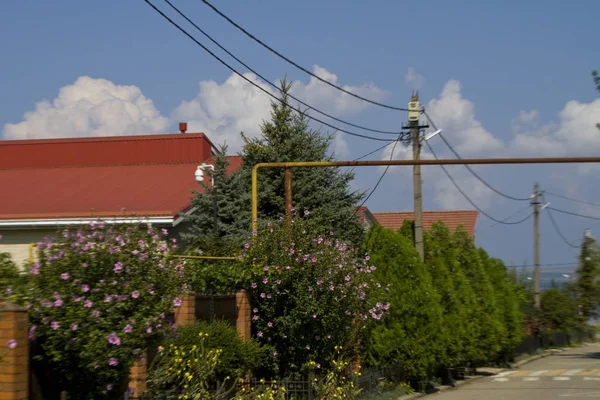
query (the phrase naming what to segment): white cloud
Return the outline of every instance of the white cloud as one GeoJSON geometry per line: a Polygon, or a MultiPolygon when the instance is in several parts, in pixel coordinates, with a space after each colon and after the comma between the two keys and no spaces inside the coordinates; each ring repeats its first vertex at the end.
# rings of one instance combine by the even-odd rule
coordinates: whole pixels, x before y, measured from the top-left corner
{"type": "Polygon", "coordinates": [[[467,155],[484,152],[489,156],[491,152],[499,150],[503,147],[503,143],[484,128],[480,122],[475,118],[475,107],[473,103],[462,96],[460,82],[456,80],[450,80],[445,85],[440,95],[437,99],[433,99],[428,103],[427,112],[435,123],[437,127],[443,129],[445,137],[450,141],[457,152],[462,155],[467,155]]]}
{"type": "Polygon", "coordinates": [[[413,67],[409,67],[404,77],[405,83],[405,84],[410,85],[412,89],[416,90],[420,89],[424,80],[423,76],[417,73],[416,69],[413,67]]]}
{"type": "Polygon", "coordinates": [[[335,134],[332,142],[334,155],[339,159],[344,159],[350,156],[350,152],[349,145],[344,136],[344,133],[340,132],[335,134]]]}
{"type": "MultiPolygon", "coordinates": [[[[295,81],[292,87],[292,94],[312,106],[328,113],[332,113],[337,116],[350,114],[359,112],[370,106],[369,103],[365,102],[328,85],[313,77],[311,77],[307,85],[299,81],[295,81]]],[[[313,65],[313,73],[322,79],[341,87],[347,91],[375,101],[382,101],[387,94],[386,91],[377,87],[372,83],[366,83],[359,86],[341,85],[336,75],[317,65],[313,65]]],[[[313,110],[312,115],[318,116],[313,110]]],[[[319,115],[319,119],[324,118],[319,115]]]]}
{"type": "Polygon", "coordinates": [[[600,121],[600,98],[588,103],[581,103],[577,101],[568,101],[559,114],[557,122],[551,122],[543,125],[539,125],[539,118],[535,119],[528,124],[522,124],[523,111],[518,118],[517,129],[513,126],[514,138],[510,145],[511,152],[517,154],[529,154],[549,156],[561,156],[568,155],[575,156],[596,155],[600,149],[600,132],[594,125],[600,121]]]}
{"type": "Polygon", "coordinates": [[[79,78],[71,85],[61,88],[58,95],[52,102],[45,100],[36,104],[35,111],[25,112],[24,121],[16,124],[4,124],[4,139],[23,139],[102,136],[130,135],[144,133],[164,133],[169,125],[168,121],[154,106],[152,101],[144,96],[138,87],[118,85],[104,79],[96,79],[85,76],[79,78]]]}
{"type": "MultiPolygon", "coordinates": [[[[188,132],[205,132],[216,145],[226,142],[232,152],[240,149],[242,144],[240,136],[240,131],[251,138],[259,135],[262,121],[269,118],[271,97],[264,93],[236,74],[232,74],[222,85],[214,81],[200,81],[199,86],[199,91],[195,98],[189,101],[184,101],[172,112],[172,120],[188,121],[188,132]]],[[[270,93],[276,94],[269,86],[262,84],[254,74],[247,72],[244,76],[270,93]]]]}
{"type": "MultiPolygon", "coordinates": [[[[199,92],[194,99],[182,102],[171,115],[173,119],[187,121],[190,130],[206,132],[215,143],[226,141],[232,151],[240,150],[242,144],[239,134],[242,130],[249,137],[259,136],[262,121],[269,118],[272,98],[261,91],[237,75],[233,74],[222,85],[214,81],[201,81],[199,92]]],[[[292,84],[291,95],[320,110],[338,116],[361,112],[368,104],[327,85],[312,77],[307,84],[297,80],[292,84]]],[[[346,90],[376,100],[381,100],[387,93],[370,83],[359,86],[341,86],[346,90]]],[[[323,68],[315,65],[312,72],[330,82],[340,85],[337,76],[323,68]]],[[[260,82],[254,74],[246,73],[244,76],[274,95],[279,95],[272,87],[260,82]]],[[[347,144],[343,138],[337,139],[333,145],[338,147],[336,151],[347,151],[347,144]]],[[[310,115],[326,120],[327,118],[309,110],[310,115]]],[[[292,99],[292,105],[297,106],[292,99]]]]}
{"type": "MultiPolygon", "coordinates": [[[[494,193],[472,175],[463,167],[445,167],[461,190],[476,204],[480,207],[485,209],[491,205],[494,199],[494,193]]],[[[439,166],[435,175],[434,202],[442,209],[452,210],[463,209],[474,209],[471,204],[460,192],[439,166]]]]}

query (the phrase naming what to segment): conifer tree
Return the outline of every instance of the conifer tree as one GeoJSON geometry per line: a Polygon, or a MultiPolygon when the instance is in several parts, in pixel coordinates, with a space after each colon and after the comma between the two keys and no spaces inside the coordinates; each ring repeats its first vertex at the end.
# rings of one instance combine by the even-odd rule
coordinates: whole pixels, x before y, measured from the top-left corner
{"type": "Polygon", "coordinates": [[[580,257],[580,264],[576,272],[577,276],[575,286],[575,290],[578,296],[581,314],[586,320],[597,315],[596,309],[600,303],[600,252],[595,239],[586,236],[582,245],[580,257]]]}
{"type": "Polygon", "coordinates": [[[411,241],[399,233],[376,225],[368,233],[364,247],[377,269],[375,273],[378,280],[389,284],[390,311],[384,318],[382,325],[378,326],[372,334],[368,349],[368,362],[375,366],[393,366],[400,363],[410,376],[422,380],[432,375],[438,365],[446,363],[444,341],[447,334],[443,321],[443,311],[438,293],[434,290],[431,276],[426,266],[421,260],[411,241]]]}
{"type": "MultiPolygon", "coordinates": [[[[248,138],[242,133],[244,145],[240,155],[243,161],[242,167],[227,178],[215,176],[219,210],[219,237],[226,238],[239,247],[250,234],[251,220],[251,168],[258,163],[300,161],[323,161],[334,160],[329,151],[332,137],[310,127],[306,115],[295,111],[289,104],[290,83],[284,80],[281,84],[281,102],[272,102],[271,118],[261,125],[262,135],[256,138],[248,138]]],[[[335,166],[314,168],[292,168],[293,178],[293,206],[301,212],[308,210],[311,214],[311,220],[321,231],[334,231],[337,237],[358,243],[362,237],[362,229],[355,214],[357,204],[364,194],[351,191],[349,185],[354,176],[352,172],[344,172],[335,166]]],[[[260,169],[258,176],[258,202],[259,222],[283,218],[285,214],[284,193],[284,171],[281,167],[260,169]]],[[[212,213],[211,198],[215,189],[205,188],[204,194],[195,194],[193,206],[198,208],[195,216],[190,219],[192,223],[191,234],[197,237],[210,234],[212,213]]],[[[224,167],[217,167],[214,175],[223,175],[224,167]]]]}

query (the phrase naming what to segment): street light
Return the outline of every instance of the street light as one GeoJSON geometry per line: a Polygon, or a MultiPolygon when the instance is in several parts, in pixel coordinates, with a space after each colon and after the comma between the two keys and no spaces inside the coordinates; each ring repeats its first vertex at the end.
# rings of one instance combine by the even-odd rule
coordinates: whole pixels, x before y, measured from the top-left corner
{"type": "Polygon", "coordinates": [[[195,172],[195,178],[198,183],[202,183],[204,180],[204,172],[210,169],[214,172],[211,176],[211,184],[212,188],[215,192],[212,197],[213,207],[214,228],[215,236],[218,232],[218,214],[216,194],[216,188],[214,182],[214,177],[215,165],[203,163],[199,166],[198,166],[195,172]]]}

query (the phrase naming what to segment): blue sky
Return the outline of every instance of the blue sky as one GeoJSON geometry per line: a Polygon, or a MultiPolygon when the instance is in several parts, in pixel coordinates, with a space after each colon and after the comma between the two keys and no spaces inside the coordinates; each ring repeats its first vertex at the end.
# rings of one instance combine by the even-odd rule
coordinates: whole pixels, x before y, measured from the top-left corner
{"type": "MultiPolygon", "coordinates": [[[[600,134],[590,122],[600,122],[600,94],[594,90],[589,71],[600,68],[599,27],[600,3],[594,0],[564,1],[390,1],[361,2],[306,0],[302,2],[214,0],[215,5],[258,37],[321,76],[388,104],[406,106],[413,88],[418,88],[422,100],[446,137],[464,157],[597,155],[600,150],[600,134]],[[405,79],[410,68],[417,79],[405,79]]],[[[261,119],[268,111],[269,99],[240,80],[172,27],[141,0],[123,2],[29,1],[6,3],[0,16],[0,46],[4,56],[0,68],[3,84],[0,93],[0,138],[20,138],[145,133],[175,131],[177,120],[188,120],[191,128],[207,132],[216,141],[226,140],[234,149],[240,129],[255,135],[261,119]],[[36,102],[49,101],[36,109],[36,102]]],[[[285,76],[295,82],[295,94],[309,103],[352,122],[379,129],[396,130],[406,119],[406,114],[354,102],[320,85],[244,36],[198,0],[180,0],[173,3],[232,52],[273,81],[285,76]]],[[[516,197],[528,196],[535,181],[550,192],[600,203],[596,181],[597,167],[557,166],[474,167],[491,185],[516,197]]],[[[532,220],[513,226],[494,225],[482,215],[477,226],[477,243],[508,263],[532,262],[532,220]]],[[[392,169],[367,205],[374,211],[411,210],[412,187],[408,170],[392,169]]],[[[504,199],[483,188],[462,168],[449,170],[477,204],[500,220],[528,205],[504,199]]],[[[425,209],[471,208],[450,185],[437,167],[424,168],[425,209]]],[[[558,238],[544,210],[541,217],[542,264],[573,262],[577,253],[558,238]]],[[[562,233],[573,242],[580,241],[585,227],[600,232],[599,221],[554,213],[562,233]]],[[[340,158],[352,159],[382,144],[344,136],[335,142],[340,158]]],[[[567,201],[547,195],[552,207],[600,217],[600,208],[567,201]]],[[[382,171],[376,168],[359,169],[355,186],[368,191],[382,171]]],[[[430,142],[442,157],[453,157],[438,137],[430,142]]],[[[390,157],[390,148],[371,157],[390,157]]],[[[394,157],[403,157],[410,149],[398,149],[394,157]]],[[[155,0],[156,5],[168,12],[166,3],[155,0]]]]}

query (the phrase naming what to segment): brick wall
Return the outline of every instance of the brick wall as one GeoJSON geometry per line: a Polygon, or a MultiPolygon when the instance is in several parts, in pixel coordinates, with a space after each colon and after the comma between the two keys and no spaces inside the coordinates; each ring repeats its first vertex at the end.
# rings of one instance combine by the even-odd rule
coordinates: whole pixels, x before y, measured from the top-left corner
{"type": "Polygon", "coordinates": [[[196,297],[195,293],[189,292],[182,296],[182,305],[174,310],[175,314],[175,320],[176,326],[184,326],[193,324],[196,320],[195,315],[195,305],[196,297]]]}
{"type": "Polygon", "coordinates": [[[9,303],[4,303],[0,305],[0,353],[7,353],[3,355],[3,361],[0,365],[0,400],[28,400],[29,370],[28,312],[23,308],[9,303]],[[8,347],[8,340],[16,340],[16,348],[12,349],[8,347]]]}
{"type": "Polygon", "coordinates": [[[251,308],[249,298],[247,292],[242,290],[242,291],[236,293],[237,318],[236,323],[236,327],[239,335],[246,341],[251,338],[251,308]]]}

